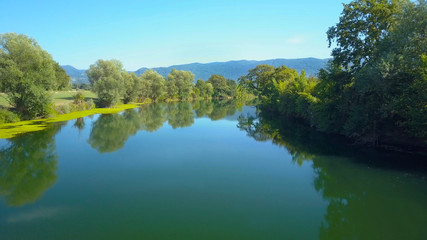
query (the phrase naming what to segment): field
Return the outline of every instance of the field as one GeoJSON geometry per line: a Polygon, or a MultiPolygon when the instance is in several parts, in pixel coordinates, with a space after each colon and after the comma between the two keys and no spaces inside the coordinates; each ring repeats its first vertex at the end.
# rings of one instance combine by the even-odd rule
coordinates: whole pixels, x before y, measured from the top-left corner
{"type": "MultiPolygon", "coordinates": [[[[55,104],[56,105],[61,105],[71,103],[73,100],[72,96],[73,97],[77,92],[77,91],[72,90],[70,91],[64,91],[52,92],[52,97],[55,104]]],[[[0,106],[6,107],[10,107],[9,104],[6,99],[6,95],[4,93],[0,93],[0,106]]],[[[97,98],[96,94],[90,91],[82,91],[84,95],[86,100],[91,99],[95,99],[97,98]]]]}

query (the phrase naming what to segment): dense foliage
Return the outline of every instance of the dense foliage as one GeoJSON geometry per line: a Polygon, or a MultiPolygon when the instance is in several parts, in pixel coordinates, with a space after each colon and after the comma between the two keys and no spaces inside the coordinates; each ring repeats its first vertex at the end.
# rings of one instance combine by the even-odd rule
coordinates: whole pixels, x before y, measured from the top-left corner
{"type": "Polygon", "coordinates": [[[326,132],[342,134],[366,143],[379,144],[392,141],[398,145],[397,140],[412,144],[415,139],[427,139],[427,38],[426,34],[427,18],[427,5],[425,1],[414,2],[406,1],[366,0],[357,0],[345,5],[338,25],[329,29],[327,34],[330,43],[336,42],[337,46],[332,53],[334,58],[327,69],[320,70],[318,79],[311,77],[307,78],[303,71],[299,76],[296,71],[285,67],[276,68],[266,65],[260,65],[239,79],[240,86],[257,95],[262,101],[264,109],[274,110],[283,114],[301,119],[320,130],[326,132]]]}
{"type": "Polygon", "coordinates": [[[212,75],[210,79],[206,82],[199,80],[194,85],[194,74],[188,71],[172,70],[166,79],[158,73],[152,70],[148,70],[139,76],[124,70],[122,64],[116,60],[107,61],[103,60],[98,60],[93,66],[92,64],[87,72],[91,85],[98,96],[100,106],[108,107],[115,104],[121,99],[125,102],[137,101],[141,102],[149,99],[156,102],[159,101],[204,99],[219,98],[217,99],[230,98],[234,98],[238,93],[237,83],[232,80],[226,80],[223,76],[217,75],[212,75]]]}
{"type": "Polygon", "coordinates": [[[35,40],[24,35],[12,33],[0,34],[0,92],[7,93],[7,98],[10,104],[23,119],[28,119],[46,116],[49,112],[51,104],[51,100],[47,90],[57,90],[71,87],[69,81],[69,77],[61,67],[54,61],[50,55],[39,46],[35,40]]]}

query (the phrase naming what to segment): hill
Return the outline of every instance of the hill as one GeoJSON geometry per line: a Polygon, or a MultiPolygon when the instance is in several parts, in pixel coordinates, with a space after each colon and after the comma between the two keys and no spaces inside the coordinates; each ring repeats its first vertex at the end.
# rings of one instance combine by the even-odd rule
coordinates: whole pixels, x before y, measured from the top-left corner
{"type": "MultiPolygon", "coordinates": [[[[299,59],[274,59],[258,61],[242,60],[236,61],[205,63],[195,63],[179,65],[175,65],[167,67],[163,67],[151,68],[153,70],[166,77],[174,67],[178,70],[192,71],[195,75],[195,79],[201,79],[206,80],[213,74],[218,74],[222,75],[226,78],[236,80],[241,76],[247,74],[248,70],[252,69],[261,64],[267,64],[276,67],[283,65],[298,70],[299,72],[304,69],[308,75],[316,75],[320,69],[325,67],[329,59],[303,58],[299,59]]],[[[72,79],[72,83],[88,83],[88,80],[84,70],[78,70],[71,66],[67,65],[68,66],[62,66],[72,79]]],[[[143,73],[150,68],[147,68],[143,67],[134,72],[138,75],[143,73]]]]}
{"type": "Polygon", "coordinates": [[[90,83],[86,74],[86,70],[81,70],[77,69],[72,66],[68,65],[64,65],[60,67],[62,67],[70,77],[70,81],[72,84],[75,83],[90,83]]]}

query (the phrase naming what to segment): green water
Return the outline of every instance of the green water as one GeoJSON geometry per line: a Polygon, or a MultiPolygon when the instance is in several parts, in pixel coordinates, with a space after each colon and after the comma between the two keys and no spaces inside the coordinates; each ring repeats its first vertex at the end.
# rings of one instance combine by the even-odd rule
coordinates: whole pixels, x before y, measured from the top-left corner
{"type": "Polygon", "coordinates": [[[238,108],[234,102],[200,102],[194,103],[153,104],[111,115],[97,115],[52,125],[48,129],[7,140],[0,140],[0,239],[400,239],[427,239],[427,166],[425,156],[409,155],[376,150],[369,150],[349,146],[341,139],[321,135],[289,121],[281,121],[258,113],[255,107],[238,108]]]}

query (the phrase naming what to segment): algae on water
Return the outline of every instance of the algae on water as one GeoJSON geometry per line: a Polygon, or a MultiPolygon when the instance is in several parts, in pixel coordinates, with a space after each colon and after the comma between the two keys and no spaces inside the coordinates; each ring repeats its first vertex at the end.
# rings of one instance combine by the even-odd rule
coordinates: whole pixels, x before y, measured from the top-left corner
{"type": "Polygon", "coordinates": [[[49,123],[61,122],[97,114],[108,114],[117,113],[124,110],[138,107],[142,104],[124,104],[109,108],[96,108],[89,110],[74,112],[66,114],[59,115],[52,118],[23,121],[13,123],[9,123],[0,125],[0,139],[11,138],[19,135],[25,133],[33,132],[43,130],[47,127],[49,123]]]}

